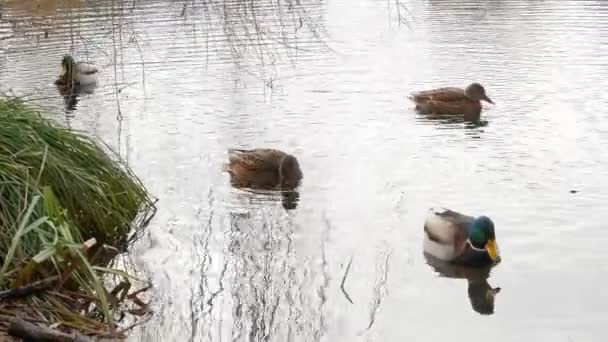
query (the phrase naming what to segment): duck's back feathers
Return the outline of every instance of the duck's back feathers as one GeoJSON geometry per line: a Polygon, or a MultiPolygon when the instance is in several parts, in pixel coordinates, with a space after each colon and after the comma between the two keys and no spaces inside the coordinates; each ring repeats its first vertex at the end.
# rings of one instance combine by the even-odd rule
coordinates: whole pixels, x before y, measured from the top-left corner
{"type": "Polygon", "coordinates": [[[249,150],[243,149],[229,149],[228,151],[229,165],[237,165],[248,170],[255,171],[259,171],[271,169],[278,169],[282,160],[287,154],[281,151],[273,149],[253,149],[249,150]]]}
{"type": "Polygon", "coordinates": [[[92,75],[98,73],[98,69],[94,65],[83,62],[78,62],[76,65],[76,71],[79,73],[86,75],[92,75]]]}
{"type": "Polygon", "coordinates": [[[410,98],[416,105],[416,110],[422,114],[460,115],[464,115],[465,120],[475,121],[478,120],[482,109],[480,102],[472,99],[465,95],[465,90],[455,87],[446,87],[436,89],[417,92],[412,94],[410,98]]]}
{"type": "Polygon", "coordinates": [[[76,83],[81,86],[86,86],[94,84],[97,82],[98,69],[93,65],[82,62],[78,62],[75,67],[75,73],[73,76],[74,80],[78,82],[76,83]]]}
{"type": "Polygon", "coordinates": [[[474,218],[473,216],[465,215],[449,209],[443,209],[439,210],[433,210],[434,214],[444,220],[446,220],[466,231],[466,227],[473,222],[474,218]]]}
{"type": "Polygon", "coordinates": [[[454,87],[444,87],[440,88],[412,93],[411,98],[414,102],[437,101],[445,102],[460,101],[467,100],[468,98],[465,94],[464,90],[460,88],[454,87]]]}
{"type": "Polygon", "coordinates": [[[474,217],[461,214],[452,210],[446,209],[437,210],[433,209],[427,218],[425,224],[425,230],[431,239],[439,242],[450,243],[461,240],[466,241],[468,234],[467,227],[474,219],[474,217]]]}
{"type": "Polygon", "coordinates": [[[229,149],[227,170],[231,177],[232,186],[239,187],[265,189],[275,189],[280,188],[291,189],[297,187],[302,177],[302,174],[296,159],[292,156],[279,150],[273,149],[262,148],[253,150],[235,149],[229,149]],[[282,170],[285,174],[281,174],[282,170]]]}
{"type": "Polygon", "coordinates": [[[425,252],[441,260],[451,261],[457,258],[463,251],[467,245],[468,234],[467,227],[473,219],[473,217],[461,214],[448,209],[438,211],[433,209],[425,221],[424,228],[425,235],[423,248],[425,252]]]}

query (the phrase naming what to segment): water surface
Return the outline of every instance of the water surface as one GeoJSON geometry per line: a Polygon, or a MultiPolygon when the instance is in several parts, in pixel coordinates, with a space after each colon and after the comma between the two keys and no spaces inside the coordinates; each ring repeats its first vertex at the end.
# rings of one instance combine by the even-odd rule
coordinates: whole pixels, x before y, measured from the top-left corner
{"type": "Polygon", "coordinates": [[[153,320],[133,333],[133,341],[434,341],[439,339],[509,341],[601,341],[608,318],[606,230],[608,190],[608,113],[608,4],[603,1],[474,1],[470,0],[386,1],[309,0],[305,1],[4,1],[0,4],[0,89],[24,96],[53,111],[56,120],[99,137],[120,152],[159,201],[159,213],[131,254],[139,269],[155,283],[153,320]],[[486,214],[495,220],[503,262],[488,275],[430,267],[421,252],[422,226],[428,207],[444,206],[473,215],[486,214]],[[222,168],[228,147],[276,147],[297,155],[305,175],[296,209],[285,211],[280,196],[254,195],[231,189],[222,168]],[[406,97],[412,91],[441,86],[464,86],[473,81],[481,82],[496,105],[488,105],[481,116],[488,124],[479,127],[418,117],[406,97]],[[101,67],[99,85],[93,93],[65,100],[53,85],[61,56],[67,52],[101,67]],[[498,286],[501,290],[492,301],[486,294],[498,286]]]}

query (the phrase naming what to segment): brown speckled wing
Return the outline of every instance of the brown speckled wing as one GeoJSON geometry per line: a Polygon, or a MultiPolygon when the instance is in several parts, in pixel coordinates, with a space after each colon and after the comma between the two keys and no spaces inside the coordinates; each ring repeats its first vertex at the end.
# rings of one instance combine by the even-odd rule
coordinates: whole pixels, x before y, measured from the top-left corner
{"type": "Polygon", "coordinates": [[[468,99],[464,94],[464,90],[460,88],[450,87],[441,88],[430,90],[417,92],[412,94],[412,98],[415,102],[434,101],[448,102],[455,101],[460,101],[468,99]]]}
{"type": "Polygon", "coordinates": [[[424,228],[425,233],[426,233],[430,240],[431,240],[439,244],[445,245],[449,245],[453,243],[452,242],[442,238],[441,235],[435,233],[432,229],[425,225],[424,228]]]}
{"type": "Polygon", "coordinates": [[[242,150],[234,150],[229,150],[229,159],[231,164],[238,164],[242,167],[251,171],[272,170],[278,169],[279,165],[284,153],[276,150],[268,149],[242,150]]]}
{"type": "Polygon", "coordinates": [[[441,101],[431,100],[418,104],[421,106],[426,106],[430,108],[430,112],[436,114],[447,114],[456,115],[461,114],[472,117],[475,117],[479,115],[481,111],[481,106],[480,104],[465,98],[465,99],[457,101],[441,101]]]}
{"type": "Polygon", "coordinates": [[[229,149],[229,158],[228,171],[231,176],[231,183],[237,187],[244,187],[270,189],[276,187],[279,181],[278,165],[279,165],[279,158],[274,150],[266,149],[245,150],[229,149]]]}
{"type": "Polygon", "coordinates": [[[456,246],[458,250],[462,250],[467,246],[466,242],[468,238],[468,225],[473,221],[474,217],[466,215],[461,214],[451,210],[447,209],[442,212],[436,212],[436,214],[446,221],[450,222],[453,229],[453,237],[454,239],[452,243],[456,246]]]}
{"type": "Polygon", "coordinates": [[[445,209],[444,211],[440,212],[436,212],[437,215],[454,223],[460,225],[467,225],[471,223],[474,219],[474,217],[472,216],[465,215],[449,209],[445,209]]]}

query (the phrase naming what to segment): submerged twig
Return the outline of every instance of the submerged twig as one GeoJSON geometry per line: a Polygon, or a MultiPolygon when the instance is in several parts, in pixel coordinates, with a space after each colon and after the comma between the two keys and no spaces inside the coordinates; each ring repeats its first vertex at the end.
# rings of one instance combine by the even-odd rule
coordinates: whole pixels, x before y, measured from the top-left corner
{"type": "Polygon", "coordinates": [[[89,342],[94,340],[90,338],[76,333],[74,335],[68,334],[46,327],[42,327],[18,318],[13,318],[9,326],[8,332],[11,336],[21,338],[27,341],[48,341],[71,342],[89,342]]]}
{"type": "Polygon", "coordinates": [[[131,293],[126,296],[130,299],[137,298],[136,296],[141,293],[145,292],[152,288],[153,285],[152,284],[148,284],[148,285],[131,293]]]}
{"type": "Polygon", "coordinates": [[[59,278],[59,276],[53,276],[46,278],[24,286],[18,287],[19,288],[4,291],[0,291],[0,301],[8,299],[12,299],[24,297],[28,296],[36,292],[47,290],[53,287],[55,283],[59,278]]]}
{"type": "Polygon", "coordinates": [[[346,279],[352,263],[353,258],[351,257],[349,262],[345,270],[344,276],[343,276],[340,287],[347,300],[352,304],[354,304],[351,298],[345,289],[344,284],[345,286],[346,279]]]}

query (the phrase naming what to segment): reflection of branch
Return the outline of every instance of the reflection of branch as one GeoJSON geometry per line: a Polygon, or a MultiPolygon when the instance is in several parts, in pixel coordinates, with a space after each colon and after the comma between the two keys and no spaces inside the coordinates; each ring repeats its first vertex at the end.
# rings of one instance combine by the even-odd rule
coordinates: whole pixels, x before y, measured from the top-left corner
{"type": "Polygon", "coordinates": [[[406,25],[410,30],[412,28],[411,27],[406,17],[402,15],[402,11],[409,15],[409,16],[413,17],[411,13],[407,7],[403,4],[402,4],[400,0],[387,0],[387,4],[389,13],[389,23],[390,25],[391,17],[391,1],[394,1],[397,17],[397,22],[400,26],[402,24],[406,25]]]}
{"type": "Polygon", "coordinates": [[[352,304],[354,304],[348,293],[346,291],[344,287],[345,282],[352,263],[352,256],[346,268],[340,287],[347,300],[352,304]]]}
{"type": "Polygon", "coordinates": [[[370,321],[367,330],[371,329],[371,328],[375,322],[376,316],[382,301],[383,296],[385,295],[386,285],[388,277],[389,265],[389,260],[391,255],[390,251],[386,253],[383,269],[380,269],[380,278],[377,282],[374,288],[374,300],[372,304],[372,309],[370,312],[370,321]]]}
{"type": "MultiPolygon", "coordinates": [[[[194,288],[191,290],[190,307],[190,318],[191,332],[190,341],[194,341],[198,334],[199,322],[202,317],[213,309],[213,300],[223,289],[222,281],[228,264],[226,262],[220,278],[220,290],[212,294],[210,299],[207,301],[208,309],[206,313],[203,301],[205,294],[210,292],[209,285],[208,270],[213,261],[210,251],[209,245],[212,233],[212,222],[214,215],[214,194],[212,189],[210,188],[207,195],[207,199],[210,208],[208,216],[207,226],[202,229],[202,236],[193,239],[193,250],[196,251],[201,261],[199,271],[201,278],[198,287],[198,293],[194,288]]],[[[197,210],[196,216],[199,221],[202,221],[201,210],[197,210]]]]}
{"type": "Polygon", "coordinates": [[[322,336],[325,331],[326,327],[324,313],[324,309],[327,302],[327,297],[326,293],[329,286],[330,280],[328,269],[327,251],[326,244],[329,239],[329,235],[333,228],[330,221],[324,212],[323,217],[325,225],[324,229],[321,236],[321,245],[322,275],[323,281],[321,285],[318,290],[318,294],[320,298],[320,301],[318,310],[319,318],[319,332],[316,332],[322,336]]]}
{"type": "Polygon", "coordinates": [[[214,302],[215,298],[225,290],[224,284],[224,280],[228,266],[228,261],[225,260],[223,266],[222,270],[220,274],[218,282],[219,284],[219,288],[211,294],[209,300],[208,298],[207,305],[209,306],[208,313],[210,313],[213,309],[214,302]]]}

